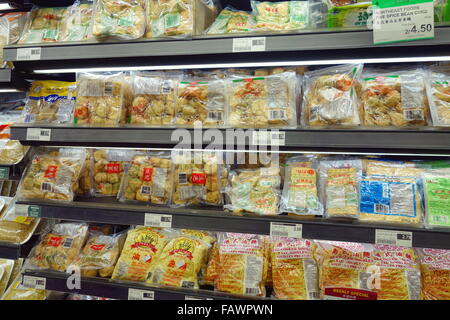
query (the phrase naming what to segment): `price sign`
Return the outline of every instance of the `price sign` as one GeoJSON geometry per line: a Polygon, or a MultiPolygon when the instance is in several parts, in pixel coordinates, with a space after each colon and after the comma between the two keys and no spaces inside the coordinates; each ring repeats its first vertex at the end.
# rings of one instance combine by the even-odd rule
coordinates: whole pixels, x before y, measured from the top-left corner
{"type": "Polygon", "coordinates": [[[25,288],[29,288],[41,290],[45,290],[46,288],[46,280],[45,278],[30,276],[24,275],[22,279],[22,286],[25,288]]]}
{"type": "Polygon", "coordinates": [[[8,180],[9,178],[10,171],[9,167],[0,167],[0,180],[8,180]]]}
{"type": "Polygon", "coordinates": [[[270,235],[273,236],[279,236],[295,238],[302,238],[302,224],[284,223],[279,223],[271,222],[270,229],[270,235]]]}
{"type": "Polygon", "coordinates": [[[154,300],[154,291],[147,290],[143,290],[131,288],[129,288],[128,296],[128,300],[154,300]]]}
{"type": "Polygon", "coordinates": [[[413,236],[412,232],[391,230],[376,229],[375,242],[377,244],[381,244],[394,245],[399,246],[412,247],[413,236]]]}
{"type": "Polygon", "coordinates": [[[35,128],[28,128],[27,131],[27,135],[26,139],[28,140],[39,141],[50,141],[51,139],[51,129],[35,128]]]}
{"type": "Polygon", "coordinates": [[[264,37],[252,37],[250,38],[234,38],[233,41],[233,52],[258,52],[265,51],[266,49],[266,38],[264,37]]]}
{"type": "Polygon", "coordinates": [[[407,41],[430,39],[434,38],[434,9],[432,0],[373,0],[373,35],[375,44],[383,44],[407,41]]]}
{"type": "Polygon", "coordinates": [[[17,51],[16,60],[19,61],[39,60],[40,60],[41,56],[41,48],[39,47],[35,47],[31,48],[18,48],[17,51]]]}
{"type": "Polygon", "coordinates": [[[285,144],[285,132],[280,131],[276,130],[273,130],[269,131],[253,131],[252,140],[253,145],[280,146],[284,146],[285,144]]]}
{"type": "Polygon", "coordinates": [[[171,228],[172,226],[172,215],[146,213],[145,215],[145,219],[144,224],[146,226],[154,227],[171,228]]]}

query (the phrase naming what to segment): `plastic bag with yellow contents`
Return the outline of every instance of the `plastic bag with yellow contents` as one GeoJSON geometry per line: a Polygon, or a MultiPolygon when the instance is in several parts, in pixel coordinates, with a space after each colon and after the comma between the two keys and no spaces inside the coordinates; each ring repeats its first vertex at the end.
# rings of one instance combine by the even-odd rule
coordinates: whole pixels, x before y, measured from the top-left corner
{"type": "Polygon", "coordinates": [[[416,250],[419,256],[420,261],[422,284],[422,294],[424,299],[429,300],[450,300],[450,250],[421,248],[417,248],[416,250]]]}
{"type": "Polygon", "coordinates": [[[7,288],[8,283],[10,279],[14,265],[14,260],[4,259],[0,259],[0,297],[1,297],[7,288]]]}
{"type": "Polygon", "coordinates": [[[48,291],[29,288],[24,287],[21,283],[21,279],[22,275],[19,274],[3,296],[0,300],[45,300],[49,293],[48,291]]]}
{"type": "Polygon", "coordinates": [[[303,29],[307,27],[309,22],[309,6],[308,1],[294,1],[272,2],[261,2],[252,0],[251,4],[256,20],[256,29],[263,30],[280,30],[287,31],[303,29]]]}

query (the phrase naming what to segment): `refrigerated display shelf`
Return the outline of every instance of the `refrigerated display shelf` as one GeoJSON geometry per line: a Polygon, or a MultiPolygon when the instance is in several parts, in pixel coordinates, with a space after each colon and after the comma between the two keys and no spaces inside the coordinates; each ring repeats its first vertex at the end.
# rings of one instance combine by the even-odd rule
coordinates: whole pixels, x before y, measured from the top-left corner
{"type": "Polygon", "coordinates": [[[36,236],[32,236],[30,240],[22,245],[9,243],[5,242],[0,242],[0,259],[11,259],[26,258],[34,245],[36,242],[38,238],[37,234],[36,236]]]}
{"type": "Polygon", "coordinates": [[[236,216],[216,208],[173,208],[116,203],[110,198],[99,198],[89,201],[77,201],[69,203],[64,203],[29,201],[17,201],[21,211],[33,217],[122,225],[145,225],[147,219],[154,215],[171,215],[171,227],[215,231],[270,235],[272,223],[302,224],[302,237],[310,239],[371,243],[375,243],[377,230],[384,230],[407,231],[412,233],[412,247],[450,249],[450,232],[443,230],[433,230],[407,227],[403,226],[393,226],[370,224],[364,224],[356,222],[331,221],[318,218],[301,219],[297,217],[283,215],[279,216],[236,216]]]}

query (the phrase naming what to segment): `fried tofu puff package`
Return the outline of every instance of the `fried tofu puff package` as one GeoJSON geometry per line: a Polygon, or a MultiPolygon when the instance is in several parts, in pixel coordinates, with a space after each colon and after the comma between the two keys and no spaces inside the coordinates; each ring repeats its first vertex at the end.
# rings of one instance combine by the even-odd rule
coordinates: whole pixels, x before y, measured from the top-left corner
{"type": "Polygon", "coordinates": [[[63,7],[44,8],[34,7],[31,11],[23,33],[18,43],[21,44],[27,44],[49,42],[57,42],[62,26],[62,22],[67,12],[67,8],[63,7]]]}
{"type": "Polygon", "coordinates": [[[243,128],[260,128],[283,127],[295,127],[297,122],[296,109],[296,99],[299,91],[298,80],[295,72],[286,72],[278,74],[262,77],[235,78],[228,80],[230,103],[230,108],[228,124],[232,127],[243,128]]]}
{"type": "Polygon", "coordinates": [[[361,124],[358,102],[358,97],[361,91],[360,76],[363,65],[361,64],[343,65],[310,71],[304,74],[304,99],[302,124],[314,127],[333,126],[342,127],[357,126],[361,124]]]}
{"type": "Polygon", "coordinates": [[[77,0],[73,5],[69,7],[67,13],[64,17],[62,23],[61,31],[59,35],[58,42],[82,41],[91,40],[93,39],[92,33],[94,5],[93,0],[83,0],[79,1],[77,0]]]}
{"type": "Polygon", "coordinates": [[[422,295],[425,300],[450,300],[450,250],[421,248],[417,248],[416,250],[420,260],[422,287],[422,295]]]}
{"type": "Polygon", "coordinates": [[[428,113],[428,105],[425,92],[425,83],[424,70],[418,69],[417,70],[403,71],[384,73],[378,73],[375,71],[365,71],[363,75],[363,92],[361,98],[364,114],[364,126],[392,126],[396,127],[415,126],[423,126],[427,125],[428,113]]]}
{"type": "Polygon", "coordinates": [[[217,34],[240,33],[245,33],[254,31],[255,23],[255,19],[252,14],[245,11],[241,11],[237,10],[230,6],[228,6],[220,12],[216,19],[208,29],[205,33],[212,35],[217,34]]]}
{"type": "Polygon", "coordinates": [[[306,28],[308,26],[309,18],[309,5],[308,1],[295,1],[271,2],[265,1],[263,2],[251,0],[251,4],[256,21],[255,29],[260,30],[269,31],[273,30],[280,31],[292,31],[306,28]]]}
{"type": "Polygon", "coordinates": [[[119,195],[119,201],[135,201],[156,204],[170,204],[172,195],[173,163],[171,157],[170,152],[150,152],[150,153],[134,155],[131,161],[131,165],[126,172],[122,181],[121,192],[119,195]]]}
{"type": "Polygon", "coordinates": [[[218,235],[218,253],[219,259],[217,276],[215,278],[215,290],[234,294],[258,296],[266,296],[265,285],[267,277],[268,265],[268,260],[266,246],[267,238],[259,235],[230,233],[222,233],[218,235]]]}
{"type": "Polygon", "coordinates": [[[428,99],[430,106],[430,110],[433,123],[434,126],[441,126],[445,127],[450,126],[450,68],[447,70],[443,71],[432,69],[429,71],[428,78],[426,82],[427,86],[427,93],[428,99]]]}
{"type": "Polygon", "coordinates": [[[318,161],[312,156],[297,156],[288,159],[286,163],[284,184],[282,200],[281,211],[301,215],[323,215],[323,205],[319,202],[318,185],[318,161]]]}

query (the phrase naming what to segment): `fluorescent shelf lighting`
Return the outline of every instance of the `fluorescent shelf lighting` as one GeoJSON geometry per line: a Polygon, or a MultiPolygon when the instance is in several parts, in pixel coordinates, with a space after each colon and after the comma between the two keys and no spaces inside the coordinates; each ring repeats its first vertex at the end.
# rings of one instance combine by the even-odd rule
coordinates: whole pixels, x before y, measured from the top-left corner
{"type": "Polygon", "coordinates": [[[16,89],[10,88],[12,89],[0,89],[0,93],[13,92],[21,92],[21,91],[16,89]]]}
{"type": "Polygon", "coordinates": [[[450,56],[437,56],[433,57],[413,57],[381,58],[346,59],[326,60],[315,60],[293,61],[263,62],[233,63],[201,64],[171,65],[163,66],[159,65],[155,66],[138,66],[106,67],[80,68],[56,69],[39,69],[33,71],[38,74],[61,73],[90,72],[121,71],[157,70],[199,69],[220,68],[258,67],[294,66],[321,65],[328,65],[354,63],[394,63],[417,62],[437,62],[450,61],[450,56]]]}
{"type": "Polygon", "coordinates": [[[0,3],[0,10],[6,10],[15,9],[12,7],[8,4],[4,3],[0,3]]]}

